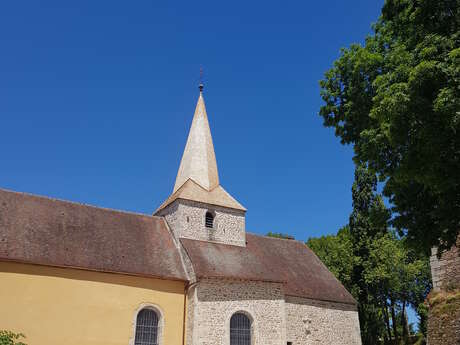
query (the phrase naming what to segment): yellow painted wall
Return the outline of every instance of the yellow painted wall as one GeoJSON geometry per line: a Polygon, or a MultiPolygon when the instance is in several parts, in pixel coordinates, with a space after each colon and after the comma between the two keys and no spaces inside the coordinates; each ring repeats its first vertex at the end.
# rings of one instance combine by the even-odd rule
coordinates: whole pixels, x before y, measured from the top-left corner
{"type": "Polygon", "coordinates": [[[184,283],[180,282],[72,269],[4,262],[0,262],[0,328],[23,333],[27,336],[25,342],[29,345],[97,345],[101,344],[114,345],[128,345],[134,335],[133,324],[136,312],[143,303],[149,303],[157,305],[163,311],[164,323],[161,345],[182,345],[184,302],[184,283]]]}

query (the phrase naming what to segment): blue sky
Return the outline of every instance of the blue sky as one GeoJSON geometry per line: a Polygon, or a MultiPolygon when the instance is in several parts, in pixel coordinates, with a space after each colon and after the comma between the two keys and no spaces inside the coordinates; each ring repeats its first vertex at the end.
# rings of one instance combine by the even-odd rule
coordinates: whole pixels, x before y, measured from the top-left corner
{"type": "Polygon", "coordinates": [[[0,162],[0,187],[119,209],[150,213],[171,193],[198,94],[199,67],[203,66],[205,73],[205,97],[223,186],[248,208],[247,229],[261,234],[270,231],[289,233],[300,239],[332,233],[347,222],[351,207],[351,186],[353,179],[352,149],[341,145],[331,129],[324,128],[318,111],[321,104],[318,82],[338,56],[340,47],[363,41],[379,14],[383,1],[338,1],[244,2],[189,1],[185,2],[128,1],[11,1],[0,4],[0,105],[2,158],[0,162]]]}
{"type": "Polygon", "coordinates": [[[184,2],[128,1],[11,1],[0,4],[0,105],[2,158],[0,162],[0,187],[119,209],[150,213],[171,193],[196,102],[200,64],[205,70],[205,97],[223,186],[248,208],[247,229],[261,234],[270,231],[289,233],[300,239],[332,233],[347,222],[351,207],[351,186],[353,179],[352,149],[341,145],[331,129],[324,128],[318,111],[321,104],[318,82],[337,57],[340,48],[363,40],[378,17],[383,1],[338,1],[242,2],[190,1],[184,2]]]}

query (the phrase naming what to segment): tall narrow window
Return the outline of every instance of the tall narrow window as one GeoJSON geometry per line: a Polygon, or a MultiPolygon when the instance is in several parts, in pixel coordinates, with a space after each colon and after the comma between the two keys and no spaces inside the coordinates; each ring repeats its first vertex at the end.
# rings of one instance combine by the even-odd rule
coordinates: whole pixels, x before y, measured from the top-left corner
{"type": "Polygon", "coordinates": [[[145,308],[140,311],[137,316],[136,323],[135,341],[135,345],[158,345],[158,327],[159,321],[158,314],[154,310],[145,308]]]}
{"type": "Polygon", "coordinates": [[[214,226],[214,216],[212,212],[208,211],[205,216],[205,224],[206,228],[213,228],[214,226]]]}
{"type": "Polygon", "coordinates": [[[230,324],[230,345],[251,345],[251,322],[249,318],[245,314],[241,313],[236,313],[231,317],[230,324]]]}

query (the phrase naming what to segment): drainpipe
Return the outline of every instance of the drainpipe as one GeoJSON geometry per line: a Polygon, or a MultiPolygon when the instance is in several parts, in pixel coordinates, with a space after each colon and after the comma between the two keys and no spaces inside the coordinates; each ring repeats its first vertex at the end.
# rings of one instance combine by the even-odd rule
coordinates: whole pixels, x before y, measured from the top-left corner
{"type": "Polygon", "coordinates": [[[183,340],[182,344],[185,345],[186,325],[187,308],[186,307],[187,303],[187,299],[188,293],[190,288],[194,286],[199,282],[197,281],[193,283],[187,282],[187,283],[184,288],[184,298],[183,317],[183,340]]]}

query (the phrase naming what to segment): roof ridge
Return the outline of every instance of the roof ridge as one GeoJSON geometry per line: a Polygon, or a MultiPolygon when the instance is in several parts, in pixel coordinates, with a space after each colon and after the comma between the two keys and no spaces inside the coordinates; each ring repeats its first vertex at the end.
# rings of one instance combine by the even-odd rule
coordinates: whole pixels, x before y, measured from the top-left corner
{"type": "Polygon", "coordinates": [[[137,212],[115,209],[99,206],[88,204],[83,203],[75,201],[67,200],[48,196],[16,191],[3,188],[0,188],[0,191],[16,194],[22,195],[29,196],[36,198],[48,200],[55,202],[60,202],[83,207],[87,207],[111,212],[131,215],[142,216],[149,218],[161,218],[161,217],[137,212]]]}
{"type": "Polygon", "coordinates": [[[219,187],[219,184],[215,186],[215,187],[210,190],[207,189],[201,185],[201,184],[191,177],[189,177],[186,182],[185,181],[183,185],[190,180],[192,182],[195,184],[203,190],[207,192],[209,192],[213,190],[218,187],[219,187]]]}

